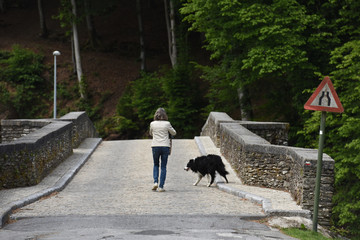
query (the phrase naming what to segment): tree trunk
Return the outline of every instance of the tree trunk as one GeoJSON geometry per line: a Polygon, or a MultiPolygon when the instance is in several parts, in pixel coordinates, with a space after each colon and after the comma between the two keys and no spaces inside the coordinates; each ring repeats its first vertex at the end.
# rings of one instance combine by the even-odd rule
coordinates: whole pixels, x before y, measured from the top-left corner
{"type": "Polygon", "coordinates": [[[76,61],[75,57],[74,44],[74,39],[72,34],[71,36],[71,52],[73,67],[73,72],[75,75],[77,71],[76,70],[76,61]]]}
{"type": "Polygon", "coordinates": [[[48,31],[46,25],[45,19],[43,11],[43,1],[41,0],[36,1],[38,2],[38,8],[40,20],[41,36],[42,37],[46,38],[48,35],[48,31]]]}
{"type": "Polygon", "coordinates": [[[169,54],[171,62],[173,67],[176,65],[177,61],[177,50],[176,46],[175,29],[175,17],[174,8],[172,0],[165,0],[164,0],[165,14],[168,37],[169,53],[169,54]],[[168,5],[168,1],[169,1],[169,7],[168,5]]]}
{"type": "Polygon", "coordinates": [[[141,71],[146,71],[146,66],[145,51],[145,47],[143,29],[142,15],[141,4],[141,0],[136,0],[137,15],[138,21],[139,32],[140,44],[140,53],[141,67],[141,71]]]}
{"type": "Polygon", "coordinates": [[[80,49],[78,35],[76,20],[76,15],[77,17],[76,10],[76,4],[75,0],[71,0],[72,7],[72,11],[75,19],[73,21],[72,25],[73,31],[74,49],[75,55],[76,69],[80,92],[81,98],[84,98],[84,91],[82,81],[83,75],[81,62],[80,53],[80,49]]]}
{"type": "Polygon", "coordinates": [[[5,12],[5,0],[0,0],[0,12],[5,12]]]}
{"type": "Polygon", "coordinates": [[[91,8],[89,0],[84,0],[84,4],[85,10],[86,20],[88,32],[89,33],[90,43],[92,47],[96,47],[97,43],[97,35],[96,30],[93,23],[93,18],[91,12],[91,8]]]}
{"type": "Polygon", "coordinates": [[[245,87],[239,87],[238,90],[239,104],[240,102],[241,120],[244,121],[250,121],[252,118],[251,104],[248,91],[247,91],[245,87]]]}

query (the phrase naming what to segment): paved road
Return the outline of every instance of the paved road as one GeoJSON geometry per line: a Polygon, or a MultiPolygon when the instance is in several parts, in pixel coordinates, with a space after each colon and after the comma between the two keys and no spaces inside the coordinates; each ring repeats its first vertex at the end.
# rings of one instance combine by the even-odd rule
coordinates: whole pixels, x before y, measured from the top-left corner
{"type": "Polygon", "coordinates": [[[102,142],[85,165],[64,190],[26,206],[15,212],[11,217],[15,221],[0,231],[0,239],[151,239],[293,239],[263,225],[246,220],[264,215],[261,206],[219,190],[215,187],[206,188],[206,178],[196,187],[192,185],[196,178],[195,174],[182,170],[189,159],[198,156],[199,152],[194,140],[175,140],[173,144],[173,152],[168,163],[168,174],[165,186],[166,192],[151,192],[152,182],[152,162],[150,140],[129,140],[127,141],[116,141],[102,142]]]}

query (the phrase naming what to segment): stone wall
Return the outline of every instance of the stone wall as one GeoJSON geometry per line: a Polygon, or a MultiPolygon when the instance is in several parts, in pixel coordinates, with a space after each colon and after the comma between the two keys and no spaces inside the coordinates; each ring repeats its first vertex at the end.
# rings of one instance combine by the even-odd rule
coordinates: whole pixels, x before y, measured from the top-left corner
{"type": "Polygon", "coordinates": [[[1,136],[3,141],[0,145],[0,189],[7,188],[21,187],[35,185],[41,181],[50,172],[63,161],[72,154],[74,148],[78,146],[82,140],[88,137],[96,137],[97,135],[94,126],[84,111],[67,114],[64,119],[59,119],[53,120],[49,119],[37,120],[1,120],[1,136]]]}
{"type": "MultiPolygon", "coordinates": [[[[308,149],[283,146],[287,144],[287,138],[288,124],[284,123],[269,123],[269,129],[266,128],[266,123],[252,123],[232,120],[224,113],[210,113],[208,120],[203,128],[202,135],[210,136],[216,145],[220,147],[221,152],[230,163],[237,174],[244,184],[284,190],[289,191],[298,204],[308,210],[313,211],[316,175],[317,149],[308,149]],[[254,130],[254,125],[258,134],[268,139],[262,138],[248,129],[254,130]],[[284,145],[275,145],[270,143],[278,143],[284,145]]],[[[321,180],[319,218],[319,223],[325,226],[329,225],[332,203],[334,176],[334,160],[324,153],[323,158],[323,170],[321,180]]]]}

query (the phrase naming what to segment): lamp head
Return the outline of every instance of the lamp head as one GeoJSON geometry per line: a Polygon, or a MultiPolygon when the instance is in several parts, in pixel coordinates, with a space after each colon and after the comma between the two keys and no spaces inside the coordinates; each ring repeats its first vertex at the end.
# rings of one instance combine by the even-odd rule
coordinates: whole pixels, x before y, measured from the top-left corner
{"type": "Polygon", "coordinates": [[[53,54],[54,56],[58,56],[62,54],[58,51],[54,51],[53,54]]]}

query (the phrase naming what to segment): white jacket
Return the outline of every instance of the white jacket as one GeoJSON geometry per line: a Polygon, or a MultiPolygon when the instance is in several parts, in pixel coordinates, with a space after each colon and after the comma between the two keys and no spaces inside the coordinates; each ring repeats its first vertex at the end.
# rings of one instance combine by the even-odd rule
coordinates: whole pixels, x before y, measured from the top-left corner
{"type": "Polygon", "coordinates": [[[172,127],[169,121],[154,121],[150,123],[150,130],[149,132],[152,137],[153,135],[152,145],[150,146],[155,147],[170,147],[169,133],[174,136],[176,133],[175,129],[172,127]]]}

